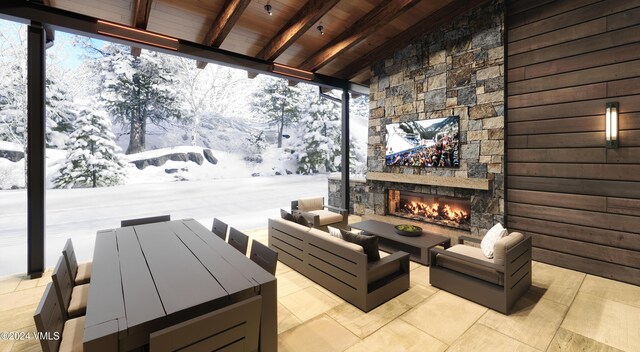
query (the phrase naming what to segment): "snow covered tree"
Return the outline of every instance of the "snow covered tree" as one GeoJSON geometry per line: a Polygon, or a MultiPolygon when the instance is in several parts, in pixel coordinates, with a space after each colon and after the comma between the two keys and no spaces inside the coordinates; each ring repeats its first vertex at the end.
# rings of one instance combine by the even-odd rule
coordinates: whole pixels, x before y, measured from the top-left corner
{"type": "Polygon", "coordinates": [[[304,174],[308,174],[320,172],[331,172],[340,170],[341,160],[340,161],[341,150],[341,124],[339,110],[337,104],[316,94],[313,98],[312,102],[306,113],[300,121],[300,125],[303,130],[302,138],[298,143],[295,153],[298,159],[298,171],[304,174]]]}
{"type": "Polygon", "coordinates": [[[75,131],[71,134],[67,143],[67,156],[60,170],[60,175],[55,178],[54,182],[55,188],[89,187],[112,186],[122,183],[126,178],[125,164],[117,153],[120,149],[115,143],[115,137],[111,130],[111,122],[106,112],[94,101],[78,101],[81,106],[74,124],[75,131]]]}
{"type": "Polygon", "coordinates": [[[277,126],[278,133],[277,142],[278,149],[282,147],[282,141],[284,128],[290,125],[298,120],[300,115],[300,101],[301,93],[299,88],[294,86],[289,86],[287,80],[268,77],[264,77],[263,85],[254,95],[251,103],[253,111],[268,122],[269,124],[277,126]]]}
{"type": "Polygon", "coordinates": [[[64,149],[66,143],[68,134],[73,130],[73,124],[75,116],[73,109],[73,99],[68,91],[59,81],[55,75],[49,74],[46,83],[47,99],[46,104],[47,126],[47,147],[64,149]]]}
{"type": "Polygon", "coordinates": [[[160,126],[172,119],[180,119],[182,115],[180,103],[173,78],[175,71],[171,65],[167,56],[144,49],[139,57],[131,56],[129,47],[113,44],[107,44],[101,49],[95,49],[102,54],[96,66],[97,73],[102,75],[103,96],[108,110],[114,117],[114,121],[129,130],[129,145],[125,154],[139,153],[145,150],[145,139],[148,123],[160,126]]]}
{"type": "Polygon", "coordinates": [[[27,106],[26,37],[26,26],[3,21],[0,25],[0,58],[0,140],[10,142],[19,145],[24,149],[26,142],[27,106]]]}

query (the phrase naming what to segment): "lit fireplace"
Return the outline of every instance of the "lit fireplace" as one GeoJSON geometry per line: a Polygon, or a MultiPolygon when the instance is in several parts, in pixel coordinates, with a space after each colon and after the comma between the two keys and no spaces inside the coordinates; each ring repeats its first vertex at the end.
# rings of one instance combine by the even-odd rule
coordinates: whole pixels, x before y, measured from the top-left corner
{"type": "Polygon", "coordinates": [[[387,214],[398,216],[413,220],[437,224],[460,229],[469,229],[470,221],[470,203],[468,199],[453,197],[395,190],[388,190],[387,214]]]}

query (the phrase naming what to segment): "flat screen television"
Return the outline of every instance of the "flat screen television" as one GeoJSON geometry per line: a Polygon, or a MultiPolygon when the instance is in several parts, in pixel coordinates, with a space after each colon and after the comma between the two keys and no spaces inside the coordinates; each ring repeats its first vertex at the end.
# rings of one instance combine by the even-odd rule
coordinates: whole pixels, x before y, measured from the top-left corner
{"type": "Polygon", "coordinates": [[[459,116],[451,116],[443,118],[413,121],[390,124],[386,125],[386,166],[438,167],[451,167],[456,168],[460,166],[459,155],[459,116]]]}

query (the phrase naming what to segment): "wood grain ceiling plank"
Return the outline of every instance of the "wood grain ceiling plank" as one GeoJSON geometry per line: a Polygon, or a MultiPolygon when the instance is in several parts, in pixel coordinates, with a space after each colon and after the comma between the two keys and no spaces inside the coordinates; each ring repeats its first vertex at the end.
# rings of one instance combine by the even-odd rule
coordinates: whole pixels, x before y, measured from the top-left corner
{"type": "MultiPolygon", "coordinates": [[[[136,0],[135,2],[133,18],[134,18],[134,27],[146,30],[149,22],[149,16],[152,4],[152,0],[136,0]]],[[[139,56],[141,53],[141,48],[137,47],[131,47],[131,54],[134,56],[139,56]]]]}
{"type": "Polygon", "coordinates": [[[399,0],[397,1],[385,1],[357,21],[350,27],[329,43],[303,62],[300,68],[304,70],[315,71],[319,69],[335,58],[341,53],[355,45],[380,28],[387,24],[422,0],[399,0]]]}
{"type": "MultiPolygon", "coordinates": [[[[252,0],[227,0],[218,14],[207,34],[206,33],[204,44],[218,49],[229,33],[251,1],[252,0]]],[[[208,63],[202,61],[197,61],[197,68],[204,69],[208,63]]]]}
{"type": "Polygon", "coordinates": [[[477,7],[489,1],[487,0],[456,0],[436,11],[422,20],[365,55],[346,66],[335,74],[336,77],[351,79],[377,62],[392,55],[395,51],[406,46],[442,25],[449,22],[459,15],[477,7]]]}
{"type": "Polygon", "coordinates": [[[282,28],[257,55],[256,57],[264,60],[273,61],[279,56],[299,38],[315,23],[340,1],[338,0],[309,0],[282,28]]]}

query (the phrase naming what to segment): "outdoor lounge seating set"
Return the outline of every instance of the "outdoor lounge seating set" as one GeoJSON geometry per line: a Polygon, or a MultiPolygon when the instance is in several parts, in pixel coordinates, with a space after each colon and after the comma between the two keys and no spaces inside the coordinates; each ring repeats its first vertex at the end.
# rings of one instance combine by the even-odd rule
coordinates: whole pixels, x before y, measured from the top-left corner
{"type": "MultiPolygon", "coordinates": [[[[340,238],[335,237],[319,229],[305,226],[290,220],[280,219],[269,219],[268,226],[269,247],[277,251],[280,261],[362,310],[367,312],[403,292],[409,289],[409,254],[402,252],[397,252],[377,260],[373,260],[371,248],[364,249],[362,245],[352,243],[340,238]]],[[[377,244],[373,250],[377,253],[377,244]]]]}

